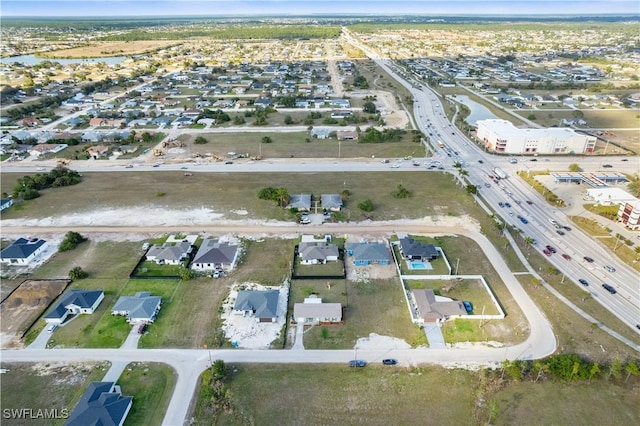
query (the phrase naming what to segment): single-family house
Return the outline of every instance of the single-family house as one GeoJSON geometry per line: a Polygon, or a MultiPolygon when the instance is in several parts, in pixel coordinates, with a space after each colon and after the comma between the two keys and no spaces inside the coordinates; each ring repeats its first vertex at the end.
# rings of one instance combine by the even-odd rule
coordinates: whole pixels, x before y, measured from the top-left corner
{"type": "Polygon", "coordinates": [[[73,289],[68,291],[50,311],[44,317],[46,322],[50,324],[62,324],[70,315],[87,314],[93,314],[101,302],[104,298],[104,292],[101,290],[91,290],[73,289]]]}
{"type": "Polygon", "coordinates": [[[296,323],[324,324],[341,323],[343,310],[341,303],[323,303],[321,298],[314,294],[313,294],[306,298],[305,298],[303,303],[295,303],[293,318],[296,323]]]}
{"type": "Polygon", "coordinates": [[[338,131],[336,135],[338,140],[356,140],[360,137],[357,131],[338,131]]]}
{"type": "Polygon", "coordinates": [[[347,254],[353,258],[353,264],[357,266],[365,266],[375,264],[387,266],[390,264],[390,254],[386,244],[380,243],[367,243],[347,243],[346,248],[347,254]]]}
{"type": "Polygon", "coordinates": [[[43,143],[32,146],[29,152],[31,156],[38,157],[41,155],[49,153],[56,153],[62,151],[69,146],[66,144],[49,144],[43,143]]]}
{"type": "Polygon", "coordinates": [[[106,124],[106,119],[102,118],[91,118],[89,121],[89,126],[92,127],[96,127],[105,126],[106,124]]]}
{"type": "Polygon", "coordinates": [[[122,426],[132,406],[133,397],[129,396],[122,396],[120,388],[113,382],[92,382],[88,386],[81,398],[74,408],[65,424],[67,426],[84,426],[89,425],[112,426],[122,426]]]}
{"type": "Polygon", "coordinates": [[[181,116],[183,117],[179,117],[172,122],[172,125],[182,127],[189,126],[193,124],[195,120],[195,117],[189,116],[181,116]]]}
{"type": "Polygon", "coordinates": [[[328,139],[330,136],[331,131],[330,129],[326,129],[313,128],[310,132],[311,137],[319,139],[328,139]]]}
{"type": "Polygon", "coordinates": [[[13,204],[13,199],[11,198],[2,198],[4,199],[0,199],[0,212],[5,210],[12,206],[13,204]]]}
{"type": "Polygon", "coordinates": [[[439,257],[439,253],[435,246],[431,244],[426,244],[419,242],[407,237],[399,239],[401,255],[408,260],[429,261],[434,260],[439,257]]]}
{"type": "Polygon", "coordinates": [[[0,252],[0,263],[5,263],[13,265],[27,265],[41,254],[49,246],[45,240],[37,238],[19,238],[0,252]]]}
{"type": "Polygon", "coordinates": [[[251,291],[246,290],[239,291],[233,309],[236,314],[247,315],[255,317],[257,322],[276,322],[277,318],[279,295],[279,290],[273,290],[251,291]]]}
{"type": "Polygon", "coordinates": [[[91,146],[85,149],[90,158],[97,159],[99,158],[107,155],[110,149],[109,146],[103,145],[97,145],[95,146],[91,146]]]}
{"type": "Polygon", "coordinates": [[[112,309],[112,315],[126,316],[128,324],[145,324],[154,322],[157,315],[161,307],[161,297],[157,296],[151,296],[149,292],[138,292],[133,296],[121,296],[112,309]]]}
{"type": "Polygon", "coordinates": [[[19,121],[23,126],[28,127],[36,127],[42,125],[43,123],[40,119],[33,117],[26,117],[19,121]]]}
{"type": "Polygon", "coordinates": [[[184,241],[175,244],[169,243],[165,243],[161,245],[155,245],[150,248],[146,254],[146,260],[154,262],[157,264],[180,265],[184,259],[188,259],[190,254],[192,251],[192,246],[188,241],[184,241]]]}
{"type": "Polygon", "coordinates": [[[158,126],[165,126],[169,125],[172,121],[172,119],[168,117],[164,116],[160,116],[162,117],[158,117],[152,120],[152,124],[158,126]]]}
{"type": "Polygon", "coordinates": [[[350,102],[348,99],[336,98],[334,99],[330,99],[329,102],[331,106],[339,108],[349,108],[351,107],[350,102]]]}
{"type": "Polygon", "coordinates": [[[204,239],[193,260],[191,267],[193,270],[200,271],[231,270],[237,260],[239,250],[237,245],[226,242],[222,242],[217,239],[204,239]]]}
{"type": "Polygon", "coordinates": [[[298,247],[298,255],[302,264],[305,265],[324,264],[329,261],[337,261],[339,257],[339,250],[336,244],[324,242],[301,242],[298,247]]]}
{"type": "Polygon", "coordinates": [[[342,197],[338,194],[321,194],[321,206],[323,210],[340,211],[343,205],[342,197]]]}
{"type": "Polygon", "coordinates": [[[352,114],[352,112],[348,110],[336,110],[331,112],[331,118],[340,119],[342,119],[350,117],[352,114]]]}
{"type": "Polygon", "coordinates": [[[272,104],[271,103],[270,99],[266,98],[260,98],[256,100],[255,100],[253,105],[256,107],[266,108],[270,106],[272,104]]]}
{"type": "Polygon", "coordinates": [[[462,301],[455,301],[445,297],[435,295],[434,290],[430,289],[420,289],[411,291],[411,296],[416,307],[419,315],[425,322],[435,322],[452,317],[460,317],[468,315],[466,310],[462,301]]]}
{"type": "Polygon", "coordinates": [[[294,208],[300,211],[309,211],[311,208],[311,194],[292,194],[290,196],[289,205],[286,207],[290,209],[294,208]]]}

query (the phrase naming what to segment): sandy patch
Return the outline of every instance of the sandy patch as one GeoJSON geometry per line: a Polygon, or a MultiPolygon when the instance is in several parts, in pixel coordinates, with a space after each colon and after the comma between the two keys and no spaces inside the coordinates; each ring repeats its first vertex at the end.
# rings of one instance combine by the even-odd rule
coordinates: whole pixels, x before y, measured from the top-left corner
{"type": "Polygon", "coordinates": [[[388,336],[379,335],[375,333],[371,333],[368,337],[358,339],[353,349],[368,349],[372,350],[387,349],[411,349],[411,346],[402,339],[397,338],[388,336]]]}
{"type": "Polygon", "coordinates": [[[265,349],[269,348],[270,344],[279,337],[286,320],[286,313],[288,300],[289,286],[287,282],[282,287],[269,287],[254,283],[243,283],[234,285],[231,290],[227,299],[223,304],[223,313],[221,316],[223,320],[223,324],[222,328],[226,337],[238,346],[236,347],[254,349],[265,349]],[[278,310],[275,323],[263,323],[257,322],[255,318],[236,314],[232,311],[239,290],[279,290],[278,310]]]}
{"type": "Polygon", "coordinates": [[[248,215],[248,211],[243,209],[239,209],[241,210],[231,210],[231,213],[233,213],[237,215],[244,216],[248,215]]]}

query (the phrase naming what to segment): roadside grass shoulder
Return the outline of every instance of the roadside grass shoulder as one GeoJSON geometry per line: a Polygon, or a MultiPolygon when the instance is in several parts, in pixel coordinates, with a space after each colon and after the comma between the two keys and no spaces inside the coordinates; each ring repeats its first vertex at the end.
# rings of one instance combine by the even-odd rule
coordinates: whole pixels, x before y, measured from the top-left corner
{"type": "Polygon", "coordinates": [[[126,420],[126,424],[142,424],[151,426],[156,425],[161,425],[174,390],[177,378],[175,371],[169,365],[158,363],[141,363],[135,362],[127,366],[117,382],[121,388],[123,396],[133,396],[133,404],[126,420]]]}

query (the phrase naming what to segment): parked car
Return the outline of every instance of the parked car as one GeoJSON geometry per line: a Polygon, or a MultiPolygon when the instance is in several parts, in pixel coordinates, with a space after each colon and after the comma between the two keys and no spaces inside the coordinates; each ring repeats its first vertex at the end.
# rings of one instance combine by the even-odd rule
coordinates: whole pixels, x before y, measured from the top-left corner
{"type": "Polygon", "coordinates": [[[617,290],[612,286],[606,283],[602,284],[602,287],[606,289],[610,294],[616,294],[617,292],[617,290]]]}
{"type": "Polygon", "coordinates": [[[567,254],[562,254],[562,257],[567,260],[571,260],[571,256],[567,254]]]}
{"type": "Polygon", "coordinates": [[[140,334],[144,334],[145,330],[146,332],[147,324],[141,324],[138,328],[137,333],[140,334]]]}
{"type": "Polygon", "coordinates": [[[580,284],[582,284],[584,286],[589,286],[589,284],[586,280],[581,278],[581,279],[578,280],[580,284]]]}
{"type": "Polygon", "coordinates": [[[46,330],[49,333],[53,333],[57,327],[57,325],[56,324],[52,324],[48,326],[46,330]]]}
{"type": "Polygon", "coordinates": [[[395,359],[383,359],[382,361],[383,365],[395,365],[397,364],[397,360],[395,359]]]}
{"type": "Polygon", "coordinates": [[[362,360],[353,360],[349,361],[349,366],[352,367],[365,367],[366,365],[366,361],[362,360]]]}
{"type": "Polygon", "coordinates": [[[610,272],[615,272],[616,270],[615,268],[609,265],[605,265],[604,268],[606,270],[610,272]]]}
{"type": "Polygon", "coordinates": [[[583,258],[586,262],[591,263],[595,262],[594,261],[594,259],[590,257],[586,256],[583,257],[583,258]]]}
{"type": "Polygon", "coordinates": [[[473,312],[473,306],[471,302],[467,301],[463,301],[463,306],[464,304],[465,309],[469,314],[473,312]]]}

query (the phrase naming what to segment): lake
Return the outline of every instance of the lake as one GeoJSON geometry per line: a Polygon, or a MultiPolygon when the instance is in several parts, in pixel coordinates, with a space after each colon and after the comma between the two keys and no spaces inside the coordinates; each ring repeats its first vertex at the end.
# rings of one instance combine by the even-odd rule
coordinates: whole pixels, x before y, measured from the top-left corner
{"type": "Polygon", "coordinates": [[[123,56],[106,57],[67,59],[53,59],[36,57],[35,55],[21,55],[12,57],[0,58],[0,64],[11,64],[15,62],[21,63],[25,65],[35,65],[45,61],[56,62],[65,65],[81,63],[96,63],[103,62],[109,65],[121,64],[127,57],[123,56]]]}
{"type": "Polygon", "coordinates": [[[487,107],[472,100],[466,95],[456,95],[454,99],[458,102],[462,103],[470,109],[470,114],[465,120],[469,125],[475,126],[478,120],[491,119],[497,119],[498,117],[493,114],[487,107]]]}

